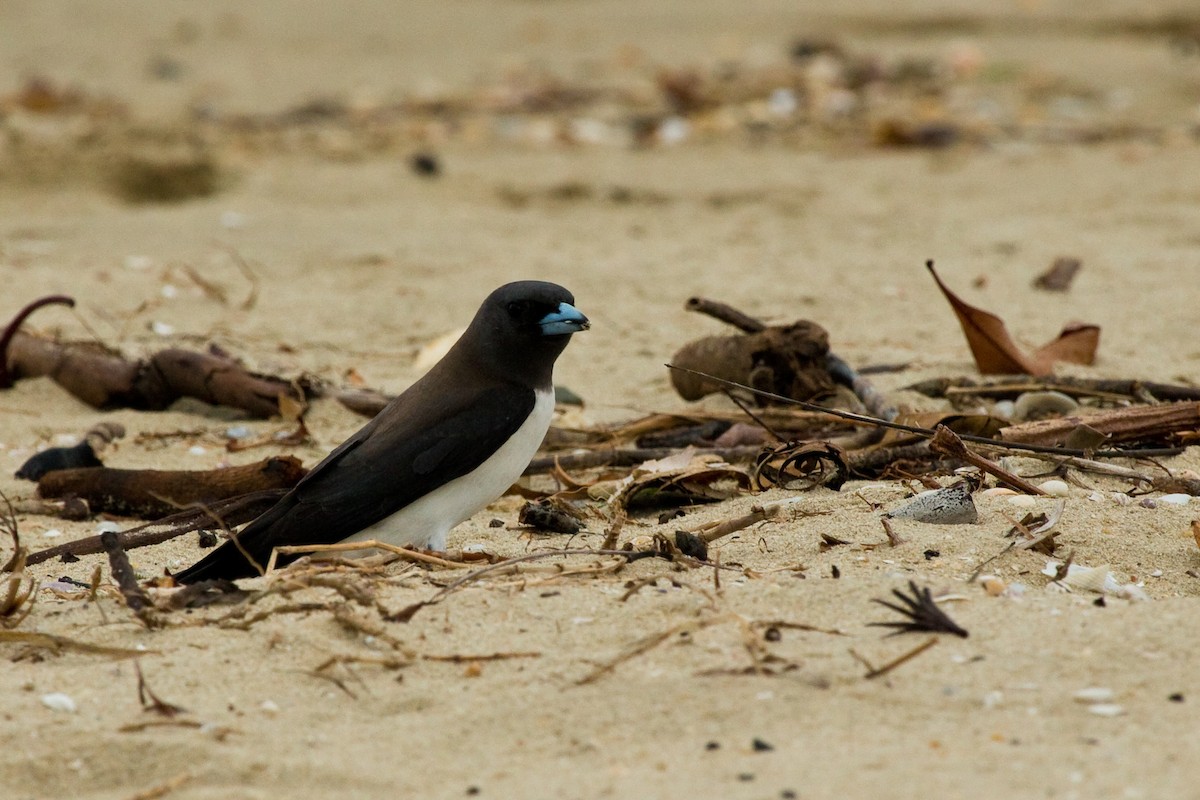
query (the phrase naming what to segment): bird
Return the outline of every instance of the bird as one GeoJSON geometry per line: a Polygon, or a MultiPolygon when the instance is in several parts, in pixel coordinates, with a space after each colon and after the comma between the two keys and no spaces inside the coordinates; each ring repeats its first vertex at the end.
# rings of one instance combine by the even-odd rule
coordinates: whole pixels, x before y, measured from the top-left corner
{"type": "Polygon", "coordinates": [[[180,585],[214,579],[235,579],[262,574],[274,547],[374,540],[436,551],[444,550],[448,532],[504,493],[522,475],[547,433],[554,409],[553,366],[574,333],[590,328],[589,319],[575,307],[573,294],[557,284],[541,281],[519,281],[500,286],[485,299],[462,336],[437,364],[319,463],[277,503],[204,558],[173,577],[180,585]]]}

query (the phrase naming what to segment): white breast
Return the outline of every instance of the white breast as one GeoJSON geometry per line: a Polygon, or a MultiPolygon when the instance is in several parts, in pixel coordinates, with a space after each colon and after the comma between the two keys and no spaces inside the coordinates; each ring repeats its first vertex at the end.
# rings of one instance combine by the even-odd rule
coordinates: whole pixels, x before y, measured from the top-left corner
{"type": "Polygon", "coordinates": [[[348,537],[345,541],[365,541],[374,539],[401,546],[445,550],[448,531],[474,515],[500,496],[518,479],[535,455],[547,432],[554,410],[553,390],[538,390],[532,413],[511,438],[487,460],[474,470],[421,497],[385,519],[348,537]]]}

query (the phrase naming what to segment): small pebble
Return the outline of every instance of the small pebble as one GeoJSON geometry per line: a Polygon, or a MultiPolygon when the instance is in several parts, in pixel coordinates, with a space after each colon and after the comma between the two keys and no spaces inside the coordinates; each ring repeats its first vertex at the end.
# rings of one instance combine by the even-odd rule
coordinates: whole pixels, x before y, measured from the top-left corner
{"type": "Polygon", "coordinates": [[[268,699],[263,701],[260,705],[260,709],[269,716],[274,716],[278,714],[281,708],[273,701],[268,699]]]}
{"type": "Polygon", "coordinates": [[[774,746],[762,739],[755,737],[752,742],[752,747],[755,752],[767,752],[775,750],[774,746]]]}
{"type": "Polygon", "coordinates": [[[59,692],[44,694],[41,698],[42,704],[51,710],[70,713],[75,713],[77,710],[77,706],[74,700],[69,695],[59,692]]]}
{"type": "Polygon", "coordinates": [[[1009,503],[1020,508],[1030,508],[1035,507],[1037,503],[1036,498],[1030,495],[1015,495],[1008,498],[1009,503]]]}
{"type": "Polygon", "coordinates": [[[56,538],[62,536],[62,531],[56,528],[52,528],[47,530],[42,534],[47,538],[56,538]]]}
{"type": "Polygon", "coordinates": [[[95,530],[97,534],[108,532],[119,532],[121,529],[119,524],[113,521],[108,520],[97,523],[95,530]]]}
{"type": "Polygon", "coordinates": [[[188,453],[190,455],[197,456],[201,456],[206,454],[206,449],[201,446],[197,445],[189,448],[188,453]]]}
{"type": "Polygon", "coordinates": [[[685,118],[674,116],[662,121],[657,130],[657,138],[662,145],[676,145],[687,139],[691,131],[691,125],[685,118]]]}
{"type": "Polygon", "coordinates": [[[1007,588],[1007,584],[1001,579],[995,576],[988,576],[980,580],[985,591],[990,596],[995,597],[1003,595],[1007,588]]]}
{"type": "Polygon", "coordinates": [[[175,328],[168,323],[156,320],[151,323],[151,329],[154,334],[161,336],[170,336],[175,332],[175,328]]]}
{"type": "Polygon", "coordinates": [[[1158,500],[1161,503],[1172,505],[1188,505],[1192,499],[1190,495],[1181,493],[1174,493],[1161,496],[1158,500]]]}

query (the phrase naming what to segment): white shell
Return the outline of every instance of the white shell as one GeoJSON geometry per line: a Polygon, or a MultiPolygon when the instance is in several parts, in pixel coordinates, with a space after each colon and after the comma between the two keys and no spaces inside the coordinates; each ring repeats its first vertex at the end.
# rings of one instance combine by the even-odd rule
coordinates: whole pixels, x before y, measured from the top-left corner
{"type": "Polygon", "coordinates": [[[75,713],[77,709],[76,703],[69,695],[59,692],[45,694],[41,698],[42,704],[51,710],[69,713],[75,713]]]}
{"type": "Polygon", "coordinates": [[[1079,407],[1078,402],[1071,397],[1063,393],[1055,391],[1033,391],[1023,393],[1015,400],[1012,415],[1013,420],[1021,421],[1052,416],[1064,416],[1074,413],[1079,407]]]}
{"type": "Polygon", "coordinates": [[[883,516],[893,518],[907,518],[934,524],[964,524],[973,523],[978,520],[978,512],[974,504],[969,485],[964,482],[944,488],[921,493],[899,508],[888,512],[883,516]]]}
{"type": "Polygon", "coordinates": [[[1165,494],[1157,499],[1161,503],[1172,505],[1187,505],[1192,500],[1191,495],[1180,493],[1165,494]]]}
{"type": "Polygon", "coordinates": [[[1075,701],[1088,704],[1103,703],[1109,703],[1115,698],[1115,694],[1112,689],[1105,687],[1089,687],[1075,692],[1072,696],[1075,701]]]}
{"type": "Polygon", "coordinates": [[[1039,485],[1039,488],[1051,496],[1058,497],[1067,497],[1069,493],[1069,486],[1065,481],[1054,479],[1056,480],[1048,480],[1039,485]]]}
{"type": "Polygon", "coordinates": [[[1088,706],[1088,711],[1093,714],[1106,717],[1113,717],[1120,716],[1126,713],[1124,707],[1118,704],[1112,703],[1101,703],[1088,706]]]}
{"type": "Polygon", "coordinates": [[[1107,564],[1095,567],[1088,567],[1076,564],[1072,564],[1062,582],[1073,590],[1088,591],[1099,593],[1115,593],[1120,587],[1107,564]]]}
{"type": "Polygon", "coordinates": [[[1014,495],[1008,498],[1009,503],[1020,508],[1031,508],[1037,505],[1036,498],[1030,495],[1014,495]]]}

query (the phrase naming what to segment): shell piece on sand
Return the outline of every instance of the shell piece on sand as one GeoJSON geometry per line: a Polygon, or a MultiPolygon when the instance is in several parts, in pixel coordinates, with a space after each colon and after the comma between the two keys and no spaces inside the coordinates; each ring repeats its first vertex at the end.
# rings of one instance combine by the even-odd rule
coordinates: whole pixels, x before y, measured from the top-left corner
{"type": "MultiPolygon", "coordinates": [[[[1070,564],[1067,574],[1058,584],[1072,591],[1084,591],[1114,596],[1133,601],[1148,600],[1148,596],[1138,585],[1131,583],[1121,583],[1112,572],[1108,564],[1093,567],[1089,567],[1078,564],[1070,564]]],[[[1061,563],[1051,559],[1042,572],[1047,575],[1054,577],[1061,563]]]]}
{"type": "Polygon", "coordinates": [[[43,705],[54,711],[73,713],[77,712],[77,705],[71,696],[61,692],[55,692],[43,695],[40,699],[43,705]]]}
{"type": "Polygon", "coordinates": [[[1112,689],[1105,687],[1089,687],[1075,692],[1072,696],[1076,702],[1088,704],[1103,703],[1108,703],[1113,701],[1115,697],[1115,693],[1112,689]]]}
{"type": "Polygon", "coordinates": [[[978,512],[973,500],[969,483],[961,482],[951,486],[919,494],[908,503],[897,509],[885,513],[884,517],[895,518],[906,518],[934,524],[966,524],[978,522],[978,512]]]}
{"type": "Polygon", "coordinates": [[[1048,495],[1056,497],[1067,497],[1069,493],[1069,485],[1064,481],[1056,479],[1046,481],[1039,485],[1039,488],[1046,492],[1048,495]]]}

